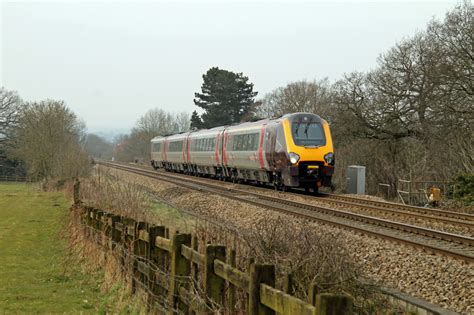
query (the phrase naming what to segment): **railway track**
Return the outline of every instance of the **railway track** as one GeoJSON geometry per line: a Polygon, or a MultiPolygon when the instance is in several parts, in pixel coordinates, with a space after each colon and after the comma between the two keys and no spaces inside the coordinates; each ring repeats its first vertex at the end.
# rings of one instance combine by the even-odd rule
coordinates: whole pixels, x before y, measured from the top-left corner
{"type": "Polygon", "coordinates": [[[261,194],[244,190],[225,187],[218,184],[204,182],[188,176],[185,178],[168,173],[158,173],[152,170],[120,164],[100,161],[102,165],[160,180],[191,189],[217,194],[225,197],[300,217],[309,220],[316,221],[364,234],[405,244],[430,252],[463,260],[471,263],[474,262],[474,238],[430,229],[354,213],[342,210],[308,204],[261,194]]]}
{"type": "Polygon", "coordinates": [[[459,224],[463,224],[464,221],[468,221],[470,224],[474,224],[474,214],[463,213],[445,210],[412,206],[400,204],[389,202],[365,199],[355,197],[332,194],[319,194],[323,197],[329,200],[332,200],[356,204],[383,209],[391,210],[392,209],[396,209],[396,211],[408,213],[426,215],[426,216],[442,218],[455,219],[453,220],[447,220],[444,222],[451,222],[459,224]]]}
{"type": "MultiPolygon", "coordinates": [[[[464,213],[438,209],[419,207],[406,205],[390,202],[360,198],[360,197],[321,193],[317,195],[308,194],[302,190],[292,190],[292,194],[296,194],[304,196],[309,199],[323,202],[327,204],[332,204],[338,206],[351,207],[355,207],[372,210],[376,212],[391,214],[391,216],[400,217],[404,216],[453,225],[454,226],[465,226],[474,233],[474,214],[464,213]]],[[[254,190],[268,192],[270,186],[266,188],[255,186],[246,186],[241,189],[246,189],[250,187],[254,190]]],[[[165,173],[172,176],[189,178],[189,175],[173,173],[165,173]]],[[[155,172],[153,168],[146,166],[141,166],[135,165],[134,167],[155,172]]],[[[116,161],[115,164],[130,166],[129,164],[118,163],[116,161]]],[[[212,179],[204,178],[199,179],[205,181],[212,179]]]]}

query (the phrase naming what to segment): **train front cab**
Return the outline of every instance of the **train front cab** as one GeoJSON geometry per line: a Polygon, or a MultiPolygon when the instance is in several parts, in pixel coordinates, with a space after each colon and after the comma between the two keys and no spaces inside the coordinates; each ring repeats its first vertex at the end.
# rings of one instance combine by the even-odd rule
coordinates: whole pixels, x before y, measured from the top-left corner
{"type": "Polygon", "coordinates": [[[317,115],[306,113],[296,113],[284,117],[282,123],[285,136],[288,155],[289,160],[287,169],[282,173],[285,185],[292,187],[303,187],[307,189],[312,188],[317,191],[319,187],[324,186],[330,187],[335,163],[332,139],[328,123],[317,115]]]}

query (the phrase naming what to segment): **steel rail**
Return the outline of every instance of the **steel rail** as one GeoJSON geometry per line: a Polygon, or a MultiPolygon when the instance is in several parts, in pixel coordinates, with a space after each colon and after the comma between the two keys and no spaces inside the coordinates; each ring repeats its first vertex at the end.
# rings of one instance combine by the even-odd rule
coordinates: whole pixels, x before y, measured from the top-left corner
{"type": "MultiPolygon", "coordinates": [[[[464,213],[446,210],[420,207],[406,205],[385,201],[380,201],[349,196],[324,193],[318,193],[318,196],[310,195],[309,194],[299,190],[293,190],[292,193],[300,194],[312,199],[327,203],[331,203],[335,205],[359,207],[376,211],[389,213],[399,216],[404,216],[429,220],[454,225],[462,225],[470,228],[474,228],[474,214],[464,213]]],[[[155,171],[151,167],[134,165],[134,167],[151,171],[155,171]]],[[[173,176],[187,177],[191,175],[176,173],[173,176]]],[[[264,191],[269,189],[252,186],[253,189],[264,191]]],[[[128,167],[132,167],[131,165],[121,162],[113,162],[120,165],[124,165],[128,167]]],[[[209,178],[201,178],[205,180],[209,178]]],[[[109,161],[103,161],[107,163],[109,161]]]]}
{"type": "Polygon", "coordinates": [[[315,206],[293,201],[258,194],[243,190],[228,188],[191,179],[174,176],[170,174],[165,174],[126,165],[104,162],[98,162],[104,165],[182,186],[191,189],[218,194],[228,198],[287,213],[307,219],[317,221],[366,234],[372,236],[402,243],[438,254],[449,256],[469,262],[474,262],[474,238],[434,230],[353,213],[319,206],[315,206]],[[422,242],[413,239],[413,235],[424,238],[422,242]],[[382,228],[382,231],[378,231],[373,227],[382,228]],[[359,226],[355,226],[353,222],[357,222],[359,226]],[[338,218],[339,222],[333,219],[338,218]],[[436,244],[431,244],[434,240],[436,244]]]}
{"type": "Polygon", "coordinates": [[[464,213],[451,211],[447,210],[428,208],[399,204],[391,202],[383,201],[372,200],[349,196],[345,196],[333,194],[320,193],[324,198],[336,200],[346,201],[355,203],[364,204],[370,205],[382,208],[396,208],[411,212],[414,212],[426,214],[435,214],[439,216],[444,217],[462,220],[470,221],[474,222],[474,214],[464,213]]]}
{"type": "Polygon", "coordinates": [[[400,216],[404,216],[423,219],[445,223],[450,224],[455,226],[460,225],[468,227],[474,229],[474,221],[472,221],[461,219],[454,219],[449,217],[441,216],[436,216],[429,214],[421,214],[418,212],[413,212],[402,210],[398,210],[394,208],[382,207],[373,204],[369,202],[367,203],[354,201],[354,199],[364,200],[364,199],[355,197],[352,199],[347,199],[351,201],[334,199],[325,197],[315,197],[311,199],[314,199],[323,202],[336,205],[351,206],[369,209],[376,211],[389,213],[393,215],[400,216]]]}

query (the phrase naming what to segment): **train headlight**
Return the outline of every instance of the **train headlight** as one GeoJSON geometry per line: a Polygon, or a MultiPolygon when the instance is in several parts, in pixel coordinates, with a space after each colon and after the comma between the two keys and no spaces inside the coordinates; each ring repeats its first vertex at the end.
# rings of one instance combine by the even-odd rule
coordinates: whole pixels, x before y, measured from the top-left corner
{"type": "Polygon", "coordinates": [[[292,164],[296,164],[299,161],[300,157],[298,154],[291,152],[289,153],[290,161],[292,164]]]}
{"type": "Polygon", "coordinates": [[[331,152],[327,153],[324,157],[324,159],[328,164],[333,165],[335,161],[334,154],[333,152],[331,152]]]}

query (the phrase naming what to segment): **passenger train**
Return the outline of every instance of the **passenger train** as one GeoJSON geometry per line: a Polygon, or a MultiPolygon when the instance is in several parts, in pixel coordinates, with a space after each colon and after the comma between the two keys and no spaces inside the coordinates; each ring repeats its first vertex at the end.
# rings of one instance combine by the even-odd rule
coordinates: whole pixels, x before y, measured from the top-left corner
{"type": "Polygon", "coordinates": [[[290,187],[301,187],[307,190],[312,189],[317,192],[320,186],[331,186],[331,179],[334,171],[335,159],[332,140],[328,123],[317,115],[309,113],[291,113],[277,119],[269,119],[182,133],[161,137],[156,137],[151,140],[151,164],[155,169],[162,168],[166,170],[201,176],[207,176],[237,182],[255,182],[261,184],[272,184],[277,189],[285,190],[290,187]]]}

